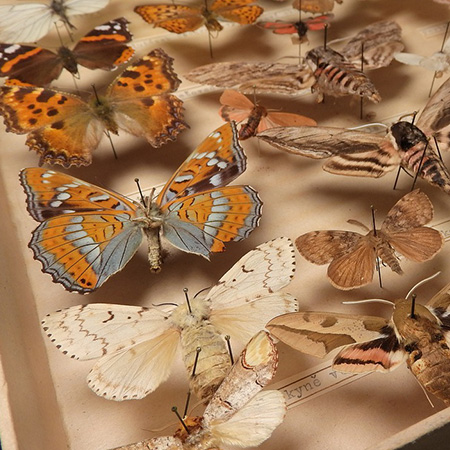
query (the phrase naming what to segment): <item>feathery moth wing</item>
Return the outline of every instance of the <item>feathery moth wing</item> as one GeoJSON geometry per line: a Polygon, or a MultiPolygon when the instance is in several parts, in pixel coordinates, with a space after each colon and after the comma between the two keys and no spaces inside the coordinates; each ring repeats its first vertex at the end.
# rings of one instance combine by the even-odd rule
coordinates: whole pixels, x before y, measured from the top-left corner
{"type": "Polygon", "coordinates": [[[361,64],[361,58],[364,57],[363,62],[364,69],[374,69],[387,66],[391,63],[394,54],[403,50],[404,46],[401,40],[401,27],[394,21],[379,21],[368,26],[355,35],[345,46],[342,50],[341,53],[346,59],[355,64],[361,64]]]}
{"type": "Polygon", "coordinates": [[[269,129],[262,132],[256,136],[274,147],[287,152],[316,159],[322,159],[329,158],[322,167],[325,171],[336,174],[372,177],[380,177],[393,170],[402,162],[398,153],[389,141],[383,136],[363,132],[332,127],[309,127],[299,126],[297,127],[282,127],[269,129]]]}
{"type": "Polygon", "coordinates": [[[246,94],[261,93],[294,94],[303,89],[311,87],[315,81],[313,74],[309,67],[290,64],[259,62],[254,63],[240,62],[223,62],[209,64],[197,67],[185,75],[186,79],[196,83],[217,86],[215,87],[234,89],[246,94]]]}
{"type": "Polygon", "coordinates": [[[139,450],[143,449],[164,450],[175,450],[187,448],[194,448],[198,450],[205,450],[230,445],[241,447],[257,446],[270,437],[275,428],[282,422],[286,411],[286,404],[283,394],[278,391],[260,391],[274,376],[278,361],[278,354],[273,342],[267,332],[260,330],[250,341],[231,370],[211,399],[205,410],[203,417],[187,418],[186,423],[193,425],[188,434],[182,430],[177,431],[173,437],[155,438],[121,447],[115,450],[139,450]]]}
{"type": "Polygon", "coordinates": [[[394,250],[415,262],[422,262],[430,260],[442,248],[444,241],[442,234],[437,230],[423,226],[433,218],[433,207],[426,194],[417,189],[405,195],[391,208],[382,224],[380,229],[369,231],[365,236],[355,232],[335,231],[315,231],[307,233],[297,238],[296,245],[299,251],[307,260],[320,265],[329,263],[327,274],[333,286],[343,290],[352,289],[366,285],[372,281],[375,267],[375,260],[377,256],[397,274],[403,274],[394,250]]]}
{"type": "Polygon", "coordinates": [[[247,120],[241,127],[239,134],[241,140],[246,139],[269,128],[280,126],[297,126],[302,125],[309,126],[313,126],[317,125],[316,121],[307,117],[298,114],[283,112],[269,111],[262,105],[251,102],[246,96],[235,90],[225,90],[219,100],[222,106],[218,112],[224,120],[240,122],[247,120]]]}
{"type": "Polygon", "coordinates": [[[107,304],[96,304],[73,307],[49,314],[42,322],[45,332],[62,352],[76,359],[88,359],[99,358],[88,376],[88,386],[98,394],[109,399],[119,400],[142,398],[150,393],[168,378],[177,347],[181,344],[183,359],[190,379],[191,389],[203,400],[208,400],[227,374],[231,365],[223,333],[245,342],[258,331],[264,328],[266,322],[275,316],[297,310],[297,303],[294,297],[277,291],[289,283],[295,270],[295,258],[292,242],[287,238],[281,237],[260,245],[242,257],[221,279],[204,298],[194,298],[190,300],[191,313],[185,304],[177,306],[169,314],[154,307],[150,308],[107,304]],[[199,354],[195,376],[190,377],[199,345],[203,349],[199,354]]]}

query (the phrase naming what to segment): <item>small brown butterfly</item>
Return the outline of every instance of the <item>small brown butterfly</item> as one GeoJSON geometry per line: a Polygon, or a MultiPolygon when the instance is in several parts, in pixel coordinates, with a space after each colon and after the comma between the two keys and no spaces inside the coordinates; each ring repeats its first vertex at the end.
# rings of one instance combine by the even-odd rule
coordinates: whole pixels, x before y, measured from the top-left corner
{"type": "Polygon", "coordinates": [[[366,69],[374,69],[388,66],[391,62],[395,53],[402,51],[404,49],[404,45],[401,39],[402,28],[394,21],[379,21],[368,26],[355,35],[345,46],[342,50],[341,53],[347,60],[355,64],[361,64],[361,59],[363,56],[363,67],[366,69]]]}
{"type": "Polygon", "coordinates": [[[343,4],[343,0],[294,0],[293,4],[293,8],[303,11],[313,13],[323,13],[328,12],[333,10],[335,1],[339,4],[343,4]]]}
{"type": "Polygon", "coordinates": [[[302,115],[292,113],[280,112],[270,112],[263,106],[259,104],[256,105],[245,96],[237,91],[231,90],[225,90],[220,98],[220,102],[223,106],[220,108],[219,113],[223,119],[229,122],[232,121],[241,122],[247,120],[241,127],[239,133],[239,140],[247,139],[269,128],[280,126],[297,126],[301,125],[310,126],[315,126],[318,124],[314,120],[302,115]]]}
{"type": "Polygon", "coordinates": [[[358,222],[353,220],[348,222],[362,226],[369,232],[365,235],[349,231],[315,231],[307,233],[297,238],[296,243],[297,248],[303,257],[312,263],[320,265],[329,264],[327,275],[332,285],[339,289],[348,290],[360,287],[368,284],[372,281],[377,257],[398,274],[403,274],[395,251],[416,262],[424,262],[429,260],[437,254],[444,244],[444,238],[440,232],[424,225],[430,222],[433,217],[433,207],[428,197],[418,189],[403,196],[391,209],[379,229],[370,230],[358,222]]]}
{"type": "Polygon", "coordinates": [[[299,351],[319,357],[324,357],[335,349],[343,347],[334,359],[332,367],[338,371],[352,373],[377,372],[390,372],[406,360],[408,367],[423,387],[450,406],[450,352],[449,348],[450,334],[450,283],[444,288],[431,298],[427,305],[413,304],[410,299],[398,299],[393,302],[394,310],[391,320],[387,320],[381,317],[349,314],[317,312],[300,312],[284,314],[271,320],[266,327],[275,337],[299,351]]]}

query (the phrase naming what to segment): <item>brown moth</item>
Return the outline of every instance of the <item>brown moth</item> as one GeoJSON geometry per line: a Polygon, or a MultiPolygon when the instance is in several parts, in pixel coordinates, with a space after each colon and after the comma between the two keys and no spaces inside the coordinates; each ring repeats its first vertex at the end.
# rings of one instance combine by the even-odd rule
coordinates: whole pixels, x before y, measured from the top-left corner
{"type": "Polygon", "coordinates": [[[401,39],[401,27],[394,21],[379,21],[368,26],[355,35],[345,46],[340,53],[348,60],[359,67],[361,63],[361,58],[363,54],[363,67],[366,69],[374,69],[387,66],[391,63],[395,53],[400,52],[404,49],[404,45],[401,39]]]}
{"type": "Polygon", "coordinates": [[[196,83],[216,86],[217,87],[235,89],[247,94],[260,93],[290,94],[294,94],[303,89],[311,87],[315,81],[314,77],[309,67],[292,64],[258,62],[254,63],[240,62],[221,62],[201,66],[194,69],[184,75],[188,80],[196,83]]]}
{"type": "Polygon", "coordinates": [[[330,127],[288,127],[268,129],[256,136],[277,148],[295,154],[317,159],[328,159],[321,168],[328,172],[341,175],[371,177],[378,178],[401,166],[413,172],[431,184],[450,194],[450,173],[427,138],[432,137],[442,150],[448,150],[450,143],[450,109],[447,105],[450,101],[450,78],[438,90],[430,99],[414,125],[403,120],[391,126],[387,135],[378,135],[352,130],[330,127]]]}
{"type": "Polygon", "coordinates": [[[126,445],[114,450],[212,450],[221,448],[225,445],[231,445],[243,448],[256,446],[268,439],[274,430],[283,420],[286,410],[286,403],[283,395],[280,391],[270,390],[261,392],[262,387],[266,385],[274,376],[278,365],[278,352],[271,338],[267,332],[261,331],[252,338],[227,376],[213,396],[205,410],[203,417],[186,418],[185,420],[189,433],[180,427],[174,436],[168,436],[149,439],[133,444],[126,445]]]}
{"type": "Polygon", "coordinates": [[[313,72],[316,80],[311,90],[318,92],[317,102],[322,102],[325,94],[337,97],[345,95],[353,95],[366,98],[375,103],[377,103],[381,100],[381,96],[369,78],[353,64],[347,60],[344,56],[328,47],[317,47],[306,53],[306,60],[313,72]]]}
{"type": "Polygon", "coordinates": [[[413,312],[411,300],[405,299],[398,299],[393,302],[394,312],[390,321],[380,317],[347,314],[316,312],[302,312],[286,314],[273,319],[265,326],[275,337],[299,351],[322,358],[336,348],[344,347],[333,360],[333,368],[339,371],[356,373],[369,372],[390,372],[404,361],[423,387],[450,406],[450,284],[448,284],[425,305],[416,304],[413,312]]]}
{"type": "Polygon", "coordinates": [[[433,214],[433,207],[428,197],[418,189],[405,195],[391,208],[382,224],[380,229],[371,230],[356,221],[348,222],[363,226],[369,232],[365,235],[356,232],[331,230],[323,231],[315,231],[304,234],[297,238],[296,243],[297,248],[303,257],[312,263],[320,265],[329,264],[327,275],[332,285],[339,289],[348,290],[360,287],[368,284],[372,281],[377,257],[398,274],[403,274],[395,251],[416,262],[428,261],[436,255],[444,244],[444,239],[441,233],[434,229],[423,226],[432,220],[433,214]]]}
{"type": "Polygon", "coordinates": [[[323,13],[328,12],[333,10],[335,1],[339,4],[343,4],[343,0],[294,0],[293,4],[293,8],[303,11],[312,13],[316,14],[317,13],[323,13]]]}

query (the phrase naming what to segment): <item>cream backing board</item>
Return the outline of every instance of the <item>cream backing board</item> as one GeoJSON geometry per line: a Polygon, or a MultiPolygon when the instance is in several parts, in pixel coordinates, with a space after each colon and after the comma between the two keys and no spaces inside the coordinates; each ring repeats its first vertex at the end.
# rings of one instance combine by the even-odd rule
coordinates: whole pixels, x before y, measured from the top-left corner
{"type": "MultiPolygon", "coordinates": [[[[61,285],[53,283],[27,247],[31,232],[37,225],[26,211],[24,194],[17,179],[20,168],[37,166],[37,156],[25,147],[25,136],[8,135],[1,124],[0,207],[2,212],[1,255],[0,349],[2,368],[0,422],[4,450],[101,450],[173,432],[174,426],[158,432],[150,432],[175,422],[171,406],[183,407],[188,384],[179,358],[169,380],[144,400],[117,402],[103,400],[88,389],[85,379],[95,361],[79,362],[62,355],[41,331],[40,319],[51,311],[83,303],[103,302],[139,305],[184,301],[182,289],[187,286],[192,294],[215,283],[241,256],[261,243],[282,235],[294,238],[308,231],[323,229],[355,229],[345,222],[352,217],[370,225],[370,204],[375,206],[379,223],[393,204],[410,189],[410,178],[402,174],[398,190],[392,190],[395,172],[377,180],[340,177],[322,172],[320,162],[284,153],[254,139],[242,143],[248,157],[248,169],[235,183],[253,185],[265,203],[260,225],[246,241],[227,245],[227,252],[212,256],[211,261],[170,248],[161,274],[149,274],[145,244],[129,264],[95,293],[84,296],[66,292],[61,285]]],[[[368,449],[425,419],[429,420],[444,407],[436,398],[434,410],[405,365],[392,373],[366,376],[289,410],[283,423],[261,449],[368,449]]],[[[106,138],[94,153],[92,166],[66,171],[72,175],[125,194],[136,190],[133,179],[139,177],[144,187],[162,184],[205,136],[223,123],[218,113],[220,89],[192,96],[194,84],[183,81],[181,88],[185,102],[185,117],[191,128],[181,133],[176,142],[154,150],[145,141],[123,134],[113,139],[120,159],[115,160],[106,138]]],[[[106,9],[74,20],[79,38],[95,26],[122,15],[129,19],[139,57],[159,46],[175,59],[174,68],[180,76],[199,65],[221,61],[272,61],[299,54],[289,36],[278,36],[254,26],[227,26],[213,42],[214,60],[209,57],[207,32],[202,31],[179,37],[148,25],[132,11],[134,6],[146,2],[112,0],[106,9]]],[[[383,290],[375,283],[358,290],[342,293],[331,286],[326,278],[326,266],[313,266],[297,254],[297,273],[287,291],[298,297],[301,310],[335,311],[390,316],[390,307],[375,305],[342,305],[341,301],[380,297],[390,299],[405,295],[413,284],[439,270],[443,274],[419,289],[418,300],[425,302],[450,280],[448,242],[438,256],[423,265],[402,260],[403,277],[383,268],[383,290]]],[[[391,18],[402,26],[405,51],[429,55],[440,48],[449,9],[430,0],[391,1],[383,0],[345,0],[342,5],[336,4],[328,39],[350,36],[374,21],[391,18]]],[[[364,113],[389,123],[403,114],[424,107],[433,74],[423,69],[397,63],[369,74],[383,97],[380,104],[364,103],[364,113]]],[[[359,102],[348,97],[337,99],[327,97],[324,104],[315,104],[315,95],[304,91],[297,96],[257,96],[261,103],[272,108],[309,115],[321,125],[351,127],[367,122],[359,119],[359,102]]],[[[323,362],[303,355],[280,343],[280,361],[276,383],[323,362]]],[[[434,224],[450,218],[450,197],[420,181],[418,185],[431,197],[435,208],[434,224]]],[[[117,74],[81,69],[80,89],[88,90],[94,81],[98,87],[108,84],[117,74]]],[[[271,19],[270,12],[284,8],[282,18],[295,20],[299,14],[288,5],[265,0],[266,18],[271,19]]],[[[310,45],[302,45],[302,53],[322,42],[321,32],[309,32],[310,45]]],[[[52,86],[73,89],[72,78],[65,75],[52,86]]],[[[55,43],[49,36],[42,43],[55,43]]],[[[445,78],[436,80],[435,90],[445,78]]]]}

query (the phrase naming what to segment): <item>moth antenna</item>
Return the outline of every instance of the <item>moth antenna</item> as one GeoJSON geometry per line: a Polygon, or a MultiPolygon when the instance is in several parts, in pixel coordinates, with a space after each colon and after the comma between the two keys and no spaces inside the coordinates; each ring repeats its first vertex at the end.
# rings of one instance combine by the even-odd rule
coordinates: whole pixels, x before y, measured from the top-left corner
{"type": "Polygon", "coordinates": [[[199,355],[202,349],[200,348],[202,347],[197,347],[196,350],[196,354],[194,363],[192,372],[191,377],[192,379],[195,375],[196,369],[199,357],[199,355]]]}
{"type": "Polygon", "coordinates": [[[413,377],[419,385],[432,408],[434,408],[435,407],[431,399],[428,394],[428,393],[424,387],[415,376],[413,377]]]}
{"type": "Polygon", "coordinates": [[[353,219],[348,219],[347,222],[348,223],[359,227],[368,232],[371,230],[365,225],[361,222],[357,220],[353,219]]]}
{"type": "Polygon", "coordinates": [[[414,293],[411,297],[411,309],[410,316],[413,320],[414,319],[416,318],[415,314],[415,310],[416,298],[418,296],[414,293]]]}
{"type": "Polygon", "coordinates": [[[433,137],[435,144],[438,155],[440,160],[442,161],[442,157],[439,146],[436,136],[433,136],[433,137]]]}
{"type": "Polygon", "coordinates": [[[379,299],[376,298],[372,299],[368,299],[349,301],[345,301],[341,303],[347,305],[352,304],[367,303],[371,303],[376,302],[391,305],[389,306],[393,306],[395,304],[394,303],[388,300],[384,299],[379,299]]]}
{"type": "Polygon", "coordinates": [[[165,303],[154,304],[153,302],[152,306],[160,307],[161,306],[172,306],[176,307],[179,306],[175,303],[169,302],[163,302],[165,303]]]}
{"type": "Polygon", "coordinates": [[[180,415],[179,414],[176,406],[173,406],[171,409],[175,414],[185,430],[187,434],[190,434],[190,432],[184,421],[180,415]]]}
{"type": "Polygon", "coordinates": [[[438,276],[439,274],[440,276],[441,271],[439,271],[429,277],[426,278],[420,281],[410,289],[410,290],[406,296],[405,299],[409,299],[407,298],[419,287],[438,276]]]}
{"type": "Polygon", "coordinates": [[[348,130],[357,130],[363,128],[377,126],[379,126],[385,129],[386,131],[389,127],[385,124],[376,122],[372,122],[374,123],[365,124],[354,127],[348,128],[348,130]]]}
{"type": "MultiPolygon", "coordinates": [[[[447,22],[447,24],[443,39],[441,46],[440,52],[442,53],[446,40],[449,28],[450,22],[447,22]]],[[[431,96],[435,80],[437,75],[437,71],[435,71],[433,75],[433,76],[429,92],[428,97],[430,97],[431,96]]]]}
{"type": "Polygon", "coordinates": [[[192,314],[192,311],[189,299],[188,292],[188,288],[183,288],[183,293],[184,291],[186,301],[188,308],[190,314],[192,314]]]}
{"type": "MultiPolygon", "coordinates": [[[[361,45],[361,67],[360,69],[362,73],[364,69],[364,42],[362,42],[361,45]]],[[[360,99],[360,118],[362,121],[363,117],[363,109],[364,103],[363,105],[364,97],[361,96],[360,99]]]]}
{"type": "Polygon", "coordinates": [[[207,286],[209,287],[206,287],[202,289],[195,294],[193,298],[195,298],[200,294],[205,291],[210,289],[211,287],[212,286],[207,286]]]}
{"type": "Polygon", "coordinates": [[[231,364],[232,365],[234,365],[234,360],[231,346],[230,342],[230,338],[231,339],[229,335],[226,335],[225,338],[226,342],[227,340],[227,345],[229,353],[231,364]]]}
{"type": "Polygon", "coordinates": [[[426,144],[420,159],[418,168],[415,175],[412,186],[410,191],[412,191],[413,190],[422,166],[426,151],[428,147],[429,143],[429,141],[427,141],[427,144],[426,144]]]}
{"type": "Polygon", "coordinates": [[[137,186],[141,199],[141,201],[145,208],[147,208],[147,207],[143,193],[141,189],[140,182],[139,183],[139,178],[135,178],[134,180],[137,186]]]}
{"type": "Polygon", "coordinates": [[[185,417],[187,416],[188,408],[191,396],[191,392],[189,391],[188,391],[186,401],[184,410],[183,417],[185,417]]]}

